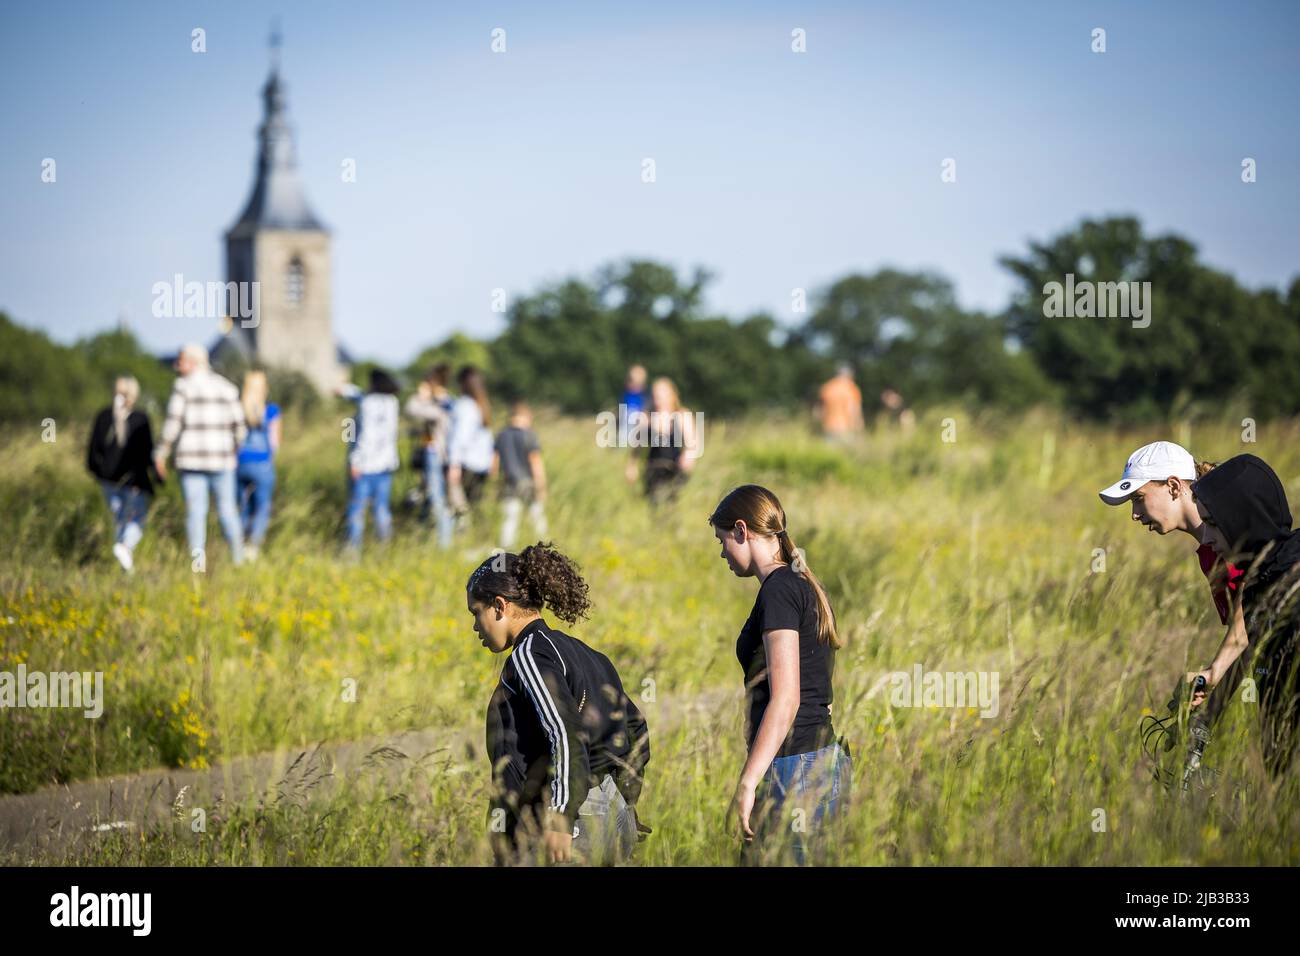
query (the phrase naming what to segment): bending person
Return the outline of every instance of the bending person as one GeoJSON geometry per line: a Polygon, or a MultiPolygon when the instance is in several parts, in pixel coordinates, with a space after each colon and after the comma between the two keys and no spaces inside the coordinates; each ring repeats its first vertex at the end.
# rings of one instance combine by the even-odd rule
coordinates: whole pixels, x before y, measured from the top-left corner
{"type": "Polygon", "coordinates": [[[466,588],[467,605],[481,644],[493,654],[509,653],[487,711],[487,739],[494,784],[488,822],[498,863],[526,859],[540,846],[547,862],[567,862],[576,851],[591,862],[612,862],[630,855],[640,832],[635,811],[649,754],[648,728],[608,658],[573,637],[547,625],[540,613],[548,607],[559,619],[573,623],[588,612],[587,586],[571,559],[542,543],[525,548],[521,554],[499,553],[485,560],[472,574],[466,588]]]}
{"type": "Polygon", "coordinates": [[[1259,457],[1247,454],[1227,460],[1193,485],[1193,492],[1204,525],[1203,538],[1245,570],[1236,597],[1243,611],[1247,646],[1235,654],[1221,653],[1225,660],[1231,655],[1226,680],[1221,680],[1210,697],[1211,719],[1221,710],[1248,668],[1252,668],[1259,691],[1262,748],[1267,769],[1276,777],[1288,768],[1294,749],[1300,705],[1296,682],[1296,654],[1300,628],[1300,532],[1292,531],[1292,518],[1283,486],[1274,471],[1259,457]]]}

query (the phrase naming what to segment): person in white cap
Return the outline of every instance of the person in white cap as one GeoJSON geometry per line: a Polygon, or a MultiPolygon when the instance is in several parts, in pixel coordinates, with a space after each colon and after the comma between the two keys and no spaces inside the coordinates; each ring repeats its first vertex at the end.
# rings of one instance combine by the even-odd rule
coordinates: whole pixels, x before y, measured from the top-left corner
{"type": "Polygon", "coordinates": [[[1190,483],[1214,466],[1207,463],[1200,467],[1187,449],[1173,442],[1157,441],[1141,447],[1130,455],[1120,480],[1098,493],[1102,500],[1111,506],[1132,502],[1132,519],[1163,535],[1174,530],[1183,531],[1199,539],[1200,518],[1190,494],[1190,483]]]}
{"type": "MultiPolygon", "coordinates": [[[[1204,541],[1203,521],[1192,493],[1192,484],[1215,467],[1214,462],[1197,462],[1186,449],[1174,442],[1158,441],[1141,447],[1130,455],[1120,479],[1098,493],[1105,503],[1116,507],[1130,501],[1133,520],[1162,535],[1175,531],[1183,532],[1198,540],[1197,556],[1199,567],[1208,580],[1216,609],[1223,624],[1231,624],[1215,660],[1216,664],[1188,675],[1189,682],[1198,675],[1205,676],[1211,688],[1221,675],[1216,665],[1220,660],[1235,656],[1232,652],[1245,644],[1245,628],[1240,602],[1229,601],[1229,592],[1236,592],[1244,571],[1223,560],[1212,545],[1204,541]]],[[[1204,698],[1204,693],[1197,693],[1191,702],[1197,706],[1204,698]]]]}

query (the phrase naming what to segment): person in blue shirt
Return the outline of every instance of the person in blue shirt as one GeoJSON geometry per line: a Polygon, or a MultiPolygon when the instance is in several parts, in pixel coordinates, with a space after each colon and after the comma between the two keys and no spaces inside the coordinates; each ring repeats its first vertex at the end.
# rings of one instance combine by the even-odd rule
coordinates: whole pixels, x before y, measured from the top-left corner
{"type": "Polygon", "coordinates": [[[253,369],[245,374],[240,400],[243,407],[248,430],[245,440],[238,453],[237,482],[245,544],[244,555],[249,561],[257,558],[268,529],[275,481],[274,458],[281,442],[282,424],[278,406],[268,401],[268,385],[265,372],[253,369]]]}
{"type": "Polygon", "coordinates": [[[630,447],[634,449],[627,462],[625,469],[627,481],[634,484],[639,473],[635,456],[637,444],[633,436],[645,431],[640,422],[645,414],[647,373],[645,367],[639,364],[634,364],[628,369],[625,381],[625,388],[620,400],[621,407],[618,419],[620,426],[620,444],[624,447],[630,447]]]}

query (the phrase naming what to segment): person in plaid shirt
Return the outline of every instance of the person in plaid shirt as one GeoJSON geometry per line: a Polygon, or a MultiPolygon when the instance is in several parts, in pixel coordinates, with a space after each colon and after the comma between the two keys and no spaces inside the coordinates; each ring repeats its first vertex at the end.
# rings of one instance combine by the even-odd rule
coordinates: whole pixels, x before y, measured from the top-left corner
{"type": "Polygon", "coordinates": [[[192,557],[204,555],[209,493],[216,495],[219,523],[230,546],[234,564],[242,562],[242,534],[236,499],[237,452],[246,435],[245,419],[236,385],[210,370],[207,349],[193,343],[184,347],[176,363],[179,376],[169,399],[165,424],[154,456],[158,475],[166,479],[166,462],[173,452],[187,511],[186,531],[192,557]]]}

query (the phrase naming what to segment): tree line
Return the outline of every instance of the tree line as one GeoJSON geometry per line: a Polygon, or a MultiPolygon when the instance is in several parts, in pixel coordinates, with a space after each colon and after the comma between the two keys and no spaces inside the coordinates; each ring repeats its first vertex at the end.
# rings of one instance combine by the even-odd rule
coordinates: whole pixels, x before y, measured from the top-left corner
{"type": "MultiPolygon", "coordinates": [[[[588,278],[571,277],[513,300],[502,332],[490,341],[457,334],[420,352],[399,374],[410,387],[437,361],[485,368],[495,394],[585,414],[616,404],[626,369],[634,362],[674,379],[689,406],[716,415],[736,415],[768,408],[791,408],[811,400],[818,386],[843,362],[852,366],[869,405],[887,387],[900,392],[913,407],[955,402],[1016,410],[1039,404],[1057,405],[1082,418],[1132,421],[1226,410],[1262,418],[1300,412],[1300,275],[1285,290],[1244,288],[1235,278],[1200,261],[1195,245],[1178,235],[1145,236],[1135,217],[1093,219],[998,262],[1018,280],[1012,299],[1000,313],[963,310],[949,280],[937,273],[890,269],[844,276],[811,294],[806,311],[779,318],[764,312],[738,318],[712,314],[704,304],[711,275],[701,268],[684,275],[661,263],[636,259],[607,265],[588,278]],[[1147,284],[1146,321],[1046,309],[1047,289],[1068,279],[1068,288],[1120,283],[1147,284]]],[[[0,314],[0,416],[11,421],[90,412],[104,403],[116,374],[135,374],[150,402],[164,401],[172,373],[124,330],[106,332],[64,347],[0,314]]],[[[301,376],[271,368],[272,385],[283,404],[309,414],[323,403],[301,376]]],[[[363,385],[371,362],[359,362],[352,374],[363,385]]],[[[243,369],[226,369],[237,380],[243,369]]]]}

